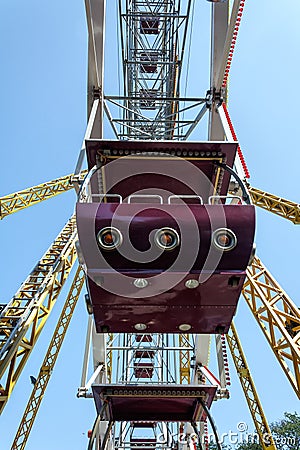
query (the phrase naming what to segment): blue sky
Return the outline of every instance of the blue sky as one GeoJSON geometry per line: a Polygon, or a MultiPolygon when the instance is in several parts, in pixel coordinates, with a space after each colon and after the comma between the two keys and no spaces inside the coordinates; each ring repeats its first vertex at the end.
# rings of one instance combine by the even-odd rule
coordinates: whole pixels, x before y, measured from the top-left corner
{"type": "MultiPolygon", "coordinates": [[[[0,0],[0,57],[1,61],[0,84],[1,167],[0,196],[73,172],[85,130],[86,112],[87,35],[83,0],[72,0],[44,2],[29,0],[25,3],[14,0],[0,0]]],[[[254,186],[299,202],[298,173],[298,87],[300,32],[298,24],[300,5],[291,0],[275,2],[247,2],[230,77],[230,97],[229,110],[251,174],[250,182],[254,186]]],[[[77,400],[76,393],[80,381],[86,323],[85,307],[81,298],[28,444],[28,450],[51,449],[78,450],[87,447],[86,432],[93,422],[95,413],[92,400],[77,400]]],[[[75,200],[74,192],[70,192],[1,220],[0,303],[7,303],[35,264],[52,242],[72,213],[75,200]]],[[[279,419],[285,411],[298,410],[298,400],[276,361],[246,305],[241,298],[236,319],[236,323],[268,421],[279,419]]],[[[256,242],[259,256],[295,302],[299,306],[299,230],[289,222],[263,211],[258,211],[256,242]]],[[[31,390],[29,375],[37,375],[63,301],[68,290],[68,285],[48,322],[36,347],[0,420],[1,450],[9,449],[31,390]]],[[[208,13],[210,6],[205,0],[197,0],[198,7],[195,25],[188,93],[202,97],[208,87],[208,13]]],[[[213,413],[220,431],[236,430],[236,423],[243,421],[253,428],[239,383],[232,367],[231,400],[213,404],[213,413]]],[[[115,68],[113,58],[115,51],[114,18],[109,16],[107,41],[109,48],[106,69],[106,93],[114,93],[115,68]]],[[[201,127],[192,138],[206,140],[201,127]]],[[[111,12],[116,0],[108,0],[111,12]]],[[[111,132],[106,130],[106,137],[112,137],[111,132]]]]}

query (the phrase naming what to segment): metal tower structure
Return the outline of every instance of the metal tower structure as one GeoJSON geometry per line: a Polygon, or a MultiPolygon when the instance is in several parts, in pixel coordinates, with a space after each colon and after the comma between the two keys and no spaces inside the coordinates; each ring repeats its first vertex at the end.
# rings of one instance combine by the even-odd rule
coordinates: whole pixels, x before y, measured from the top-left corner
{"type": "Polygon", "coordinates": [[[162,1],[154,2],[134,1],[123,5],[119,1],[119,16],[121,32],[123,83],[124,95],[120,97],[106,97],[106,107],[110,103],[116,105],[117,101],[123,116],[115,118],[111,114],[111,123],[115,124],[114,130],[117,138],[126,139],[185,139],[194,120],[183,120],[182,113],[184,109],[196,108],[205,103],[205,99],[186,99],[181,97],[179,90],[183,61],[188,35],[188,27],[191,14],[192,1],[188,1],[184,6],[180,1],[162,1]],[[188,102],[188,106],[184,103],[188,102]]]}
{"type": "MultiPolygon", "coordinates": [[[[86,174],[84,162],[86,140],[104,138],[104,115],[117,139],[142,140],[187,140],[204,116],[208,115],[208,136],[211,141],[238,141],[226,105],[229,72],[244,8],[245,0],[235,0],[230,9],[227,1],[211,1],[211,58],[210,81],[196,97],[181,96],[181,89],[193,11],[199,6],[192,0],[181,2],[177,0],[118,0],[118,21],[120,33],[120,49],[122,68],[122,94],[106,93],[104,75],[105,21],[107,4],[106,0],[85,0],[89,39],[88,88],[88,124],[74,174],[0,198],[0,219],[13,213],[73,188],[79,192],[86,174]]],[[[190,426],[179,418],[171,416],[166,420],[157,421],[133,419],[128,422],[121,414],[115,419],[108,414],[106,404],[99,410],[90,438],[89,448],[104,448],[173,449],[179,444],[182,449],[193,448],[195,436],[204,449],[206,423],[203,418],[207,413],[205,402],[214,388],[214,399],[227,399],[229,384],[225,337],[216,335],[216,350],[219,372],[217,376],[208,369],[210,339],[206,335],[172,334],[96,334],[91,318],[88,325],[83,371],[78,397],[90,398],[100,382],[108,387],[102,392],[117,399],[121,394],[137,401],[148,402],[156,395],[161,403],[171,397],[200,399],[195,419],[190,426]],[[89,375],[89,359],[91,352],[93,371],[89,375]],[[183,433],[186,438],[182,443],[177,437],[183,433]],[[203,392],[203,384],[209,389],[203,392]],[[198,393],[197,385],[202,386],[198,393]]],[[[73,216],[11,300],[1,307],[0,326],[0,368],[1,380],[0,403],[2,412],[46,322],[75,261],[76,228],[73,216]]],[[[247,272],[243,295],[296,394],[300,399],[300,311],[256,256],[247,272]]],[[[57,327],[54,334],[12,448],[16,450],[25,447],[32,425],[55,363],[56,358],[83,284],[82,272],[78,270],[57,327]]],[[[233,326],[226,337],[263,449],[277,449],[271,437],[263,438],[269,430],[235,327],[233,326]]],[[[234,167],[240,178],[247,181],[249,193],[254,204],[299,224],[299,205],[255,188],[249,184],[249,173],[240,147],[234,167]]],[[[239,186],[232,182],[231,191],[236,194],[239,186]]]]}

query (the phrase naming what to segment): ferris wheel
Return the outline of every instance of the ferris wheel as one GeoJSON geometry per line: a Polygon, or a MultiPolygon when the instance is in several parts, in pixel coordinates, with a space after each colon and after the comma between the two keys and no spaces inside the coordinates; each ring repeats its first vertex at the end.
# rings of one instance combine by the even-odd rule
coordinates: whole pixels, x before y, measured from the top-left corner
{"type": "MultiPolygon", "coordinates": [[[[118,46],[120,57],[113,66],[115,75],[107,82],[104,42],[109,38],[109,3],[100,0],[86,1],[88,32],[88,122],[83,142],[73,174],[1,198],[1,218],[70,189],[75,189],[77,196],[77,210],[10,301],[1,308],[1,412],[5,406],[78,256],[79,265],[38,376],[33,377],[33,390],[12,448],[24,448],[79,296],[86,281],[85,298],[88,322],[84,363],[78,397],[94,398],[96,420],[89,434],[88,448],[184,448],[198,446],[205,449],[208,442],[208,424],[217,435],[209,407],[215,399],[225,409],[230,387],[227,352],[231,354],[263,448],[275,448],[233,321],[240,293],[248,305],[296,394],[300,396],[299,310],[255,254],[253,237],[254,225],[253,204],[299,224],[299,205],[253,187],[250,182],[248,168],[231,119],[228,104],[228,78],[245,5],[244,1],[235,1],[230,8],[227,1],[202,2],[201,10],[211,11],[211,47],[210,79],[207,84],[194,90],[189,88],[189,69],[192,65],[192,31],[196,26],[195,15],[200,6],[191,0],[184,2],[168,0],[117,2],[118,46]],[[197,130],[203,123],[208,125],[208,140],[198,139],[197,130]],[[216,372],[209,367],[210,348],[215,348],[217,359],[216,372]],[[149,242],[155,257],[140,260],[140,253],[147,253],[149,242]],[[126,253],[127,234],[137,252],[126,253]],[[90,375],[89,354],[93,355],[93,369],[90,375]],[[205,223],[204,213],[210,218],[209,225],[205,223]],[[146,230],[148,245],[142,242],[146,230]],[[125,227],[123,217],[131,218],[125,227]],[[202,229],[211,231],[208,238],[202,229]]],[[[197,62],[197,70],[207,70],[206,64],[197,62]]]]}

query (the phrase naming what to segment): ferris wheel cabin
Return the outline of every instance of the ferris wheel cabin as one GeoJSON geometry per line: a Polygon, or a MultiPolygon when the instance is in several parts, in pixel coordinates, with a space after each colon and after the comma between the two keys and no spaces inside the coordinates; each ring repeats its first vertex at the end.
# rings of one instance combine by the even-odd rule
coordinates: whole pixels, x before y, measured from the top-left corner
{"type": "Polygon", "coordinates": [[[253,205],[244,203],[241,197],[234,195],[227,195],[238,144],[225,142],[122,141],[88,140],[87,147],[89,173],[81,189],[77,205],[78,253],[87,278],[89,310],[93,313],[97,332],[198,333],[226,333],[234,316],[254,244],[255,216],[253,205]]]}

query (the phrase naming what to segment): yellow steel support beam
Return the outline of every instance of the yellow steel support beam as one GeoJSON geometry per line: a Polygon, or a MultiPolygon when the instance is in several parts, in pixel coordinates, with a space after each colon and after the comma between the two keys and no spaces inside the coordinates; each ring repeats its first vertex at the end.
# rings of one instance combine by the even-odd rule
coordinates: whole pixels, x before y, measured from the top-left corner
{"type": "Polygon", "coordinates": [[[251,375],[236,329],[232,321],[232,323],[229,332],[226,336],[229,348],[241,383],[256,430],[263,450],[278,450],[272,437],[270,429],[257,393],[254,382],[251,375]]]}
{"type": "Polygon", "coordinates": [[[287,219],[291,221],[295,224],[300,224],[300,205],[296,203],[258,189],[248,185],[248,189],[251,196],[252,200],[255,205],[278,215],[287,219]]]}
{"type": "Polygon", "coordinates": [[[180,384],[190,384],[190,348],[191,350],[190,335],[188,334],[179,334],[179,345],[182,350],[180,350],[180,384]]]}
{"type": "Polygon", "coordinates": [[[76,272],[73,282],[59,318],[49,346],[32,391],[19,427],[12,445],[11,450],[23,450],[25,447],[39,408],[43,398],[63,342],[80,294],[85,278],[82,269],[79,267],[76,272]]]}
{"type": "Polygon", "coordinates": [[[107,336],[107,346],[106,365],[106,369],[107,383],[111,383],[112,381],[112,366],[113,360],[111,347],[114,337],[113,333],[109,333],[107,336]]]}
{"type": "Polygon", "coordinates": [[[67,175],[57,179],[37,185],[9,195],[0,198],[0,219],[2,219],[6,216],[50,198],[74,188],[73,180],[81,181],[88,171],[82,171],[81,174],[75,177],[73,174],[67,175]]]}
{"type": "Polygon", "coordinates": [[[247,278],[242,291],[244,297],[262,330],[274,353],[298,397],[300,398],[300,313],[299,309],[292,301],[272,276],[260,260],[256,257],[251,265],[247,270],[247,278]]]}
{"type": "Polygon", "coordinates": [[[68,222],[27,278],[13,298],[2,310],[0,314],[0,413],[2,412],[22,370],[48,318],[67,277],[76,259],[75,243],[76,237],[76,221],[74,215],[68,222]]]}
{"type": "Polygon", "coordinates": [[[2,219],[6,216],[28,207],[64,192],[69,190],[73,188],[71,180],[72,175],[68,175],[36,186],[31,187],[15,193],[10,194],[1,198],[0,199],[0,219],[2,219]]]}

